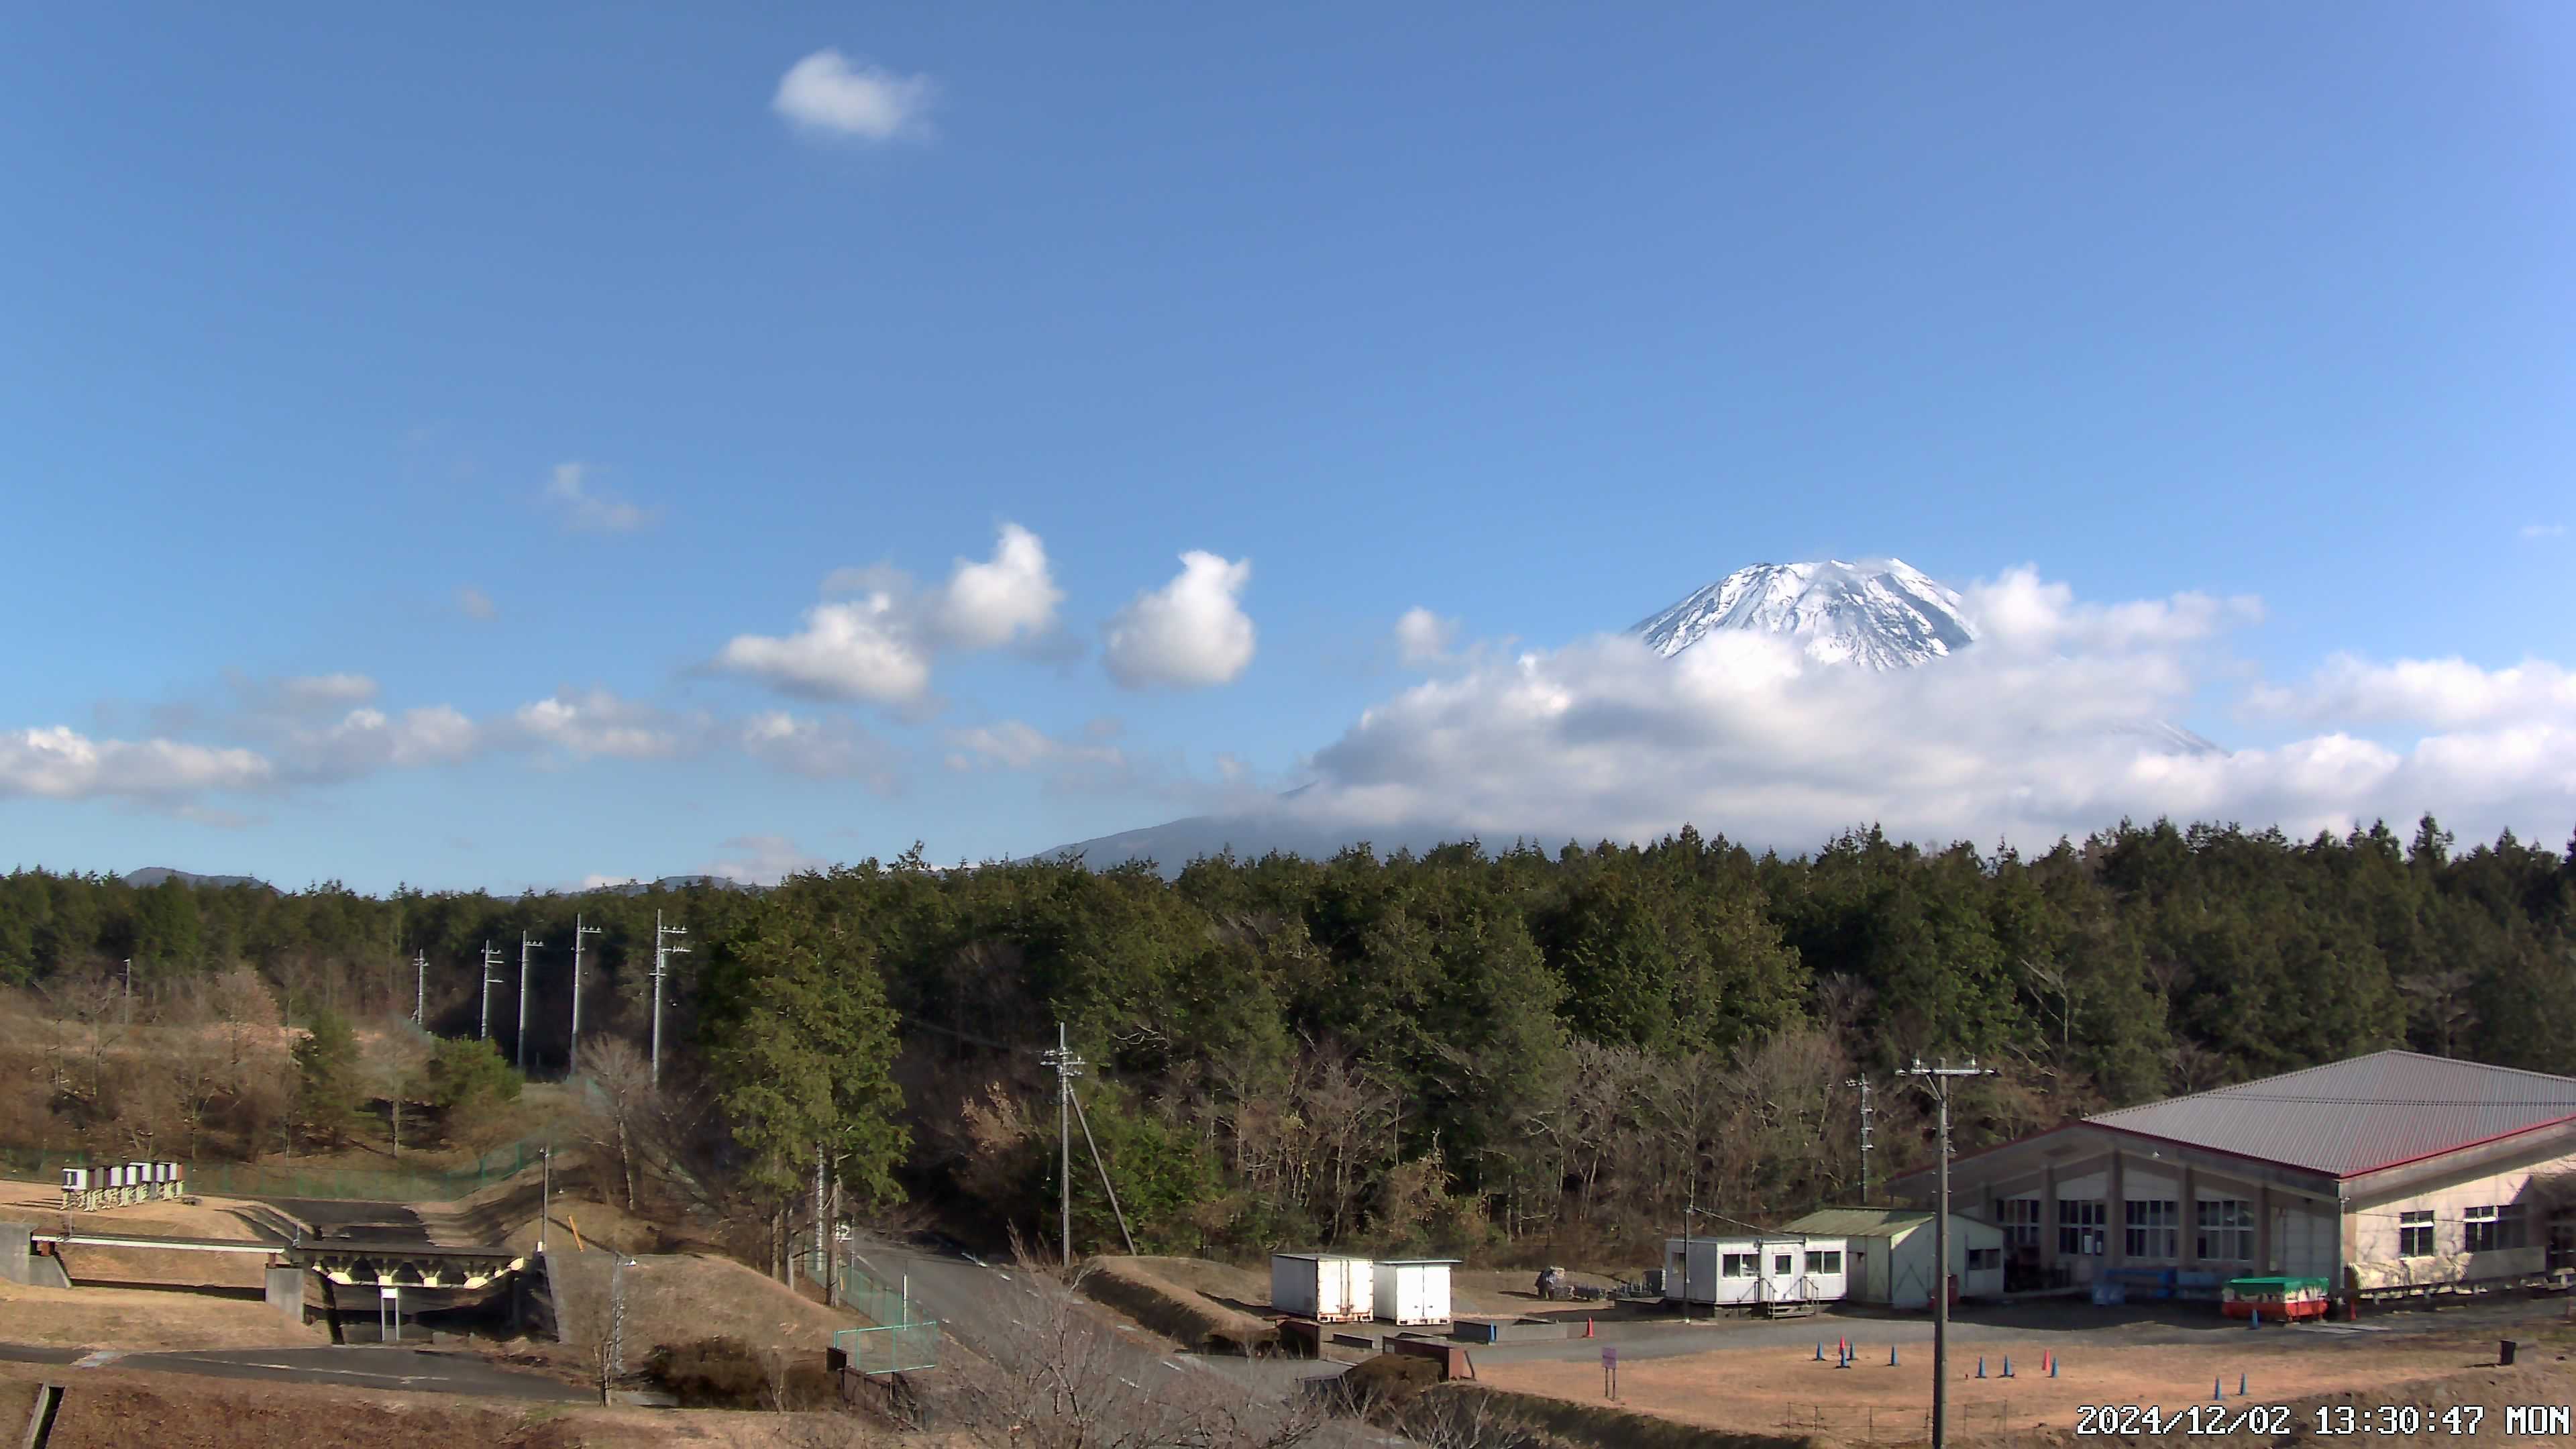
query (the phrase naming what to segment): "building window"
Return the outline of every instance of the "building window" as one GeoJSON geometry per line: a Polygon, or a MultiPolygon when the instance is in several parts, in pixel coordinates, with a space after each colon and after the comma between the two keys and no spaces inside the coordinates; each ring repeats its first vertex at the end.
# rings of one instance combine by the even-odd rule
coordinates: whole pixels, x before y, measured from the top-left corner
{"type": "Polygon", "coordinates": [[[2463,1250],[2467,1252],[2498,1251],[2523,1247],[2520,1209],[2512,1205],[2471,1207],[2464,1212],[2463,1250]]]}
{"type": "Polygon", "coordinates": [[[2002,1199],[1998,1204],[1998,1214],[2007,1247],[2035,1255],[2040,1243],[2040,1199],[2024,1197],[2002,1199]]]}
{"type": "Polygon", "coordinates": [[[1966,1254],[1966,1268],[1971,1272],[1999,1269],[2001,1265],[2002,1251],[1998,1248],[1969,1248],[1966,1254]]]}
{"type": "Polygon", "coordinates": [[[1728,1278],[1739,1278],[1755,1276],[1756,1254],[1727,1253],[1722,1255],[1721,1276],[1728,1278]]]}
{"type": "Polygon", "coordinates": [[[2432,1257],[2435,1253],[2434,1232],[2434,1214],[2430,1210],[2402,1212],[2400,1216],[2400,1256],[2408,1258],[2432,1257]]]}
{"type": "Polygon", "coordinates": [[[1783,1253],[1775,1255],[1773,1272],[1775,1276],[1787,1276],[1794,1272],[1795,1255],[1783,1253]]]}
{"type": "Polygon", "coordinates": [[[1811,1250],[1806,1253],[1806,1271],[1811,1274],[1840,1274],[1843,1270],[1841,1251],[1828,1250],[1811,1250]]]}
{"type": "Polygon", "coordinates": [[[2126,1233],[2124,1244],[2126,1254],[2130,1259],[2169,1260],[2178,1258],[2179,1216],[2177,1202],[2168,1201],[2129,1201],[2124,1204],[2126,1233]]]}
{"type": "Polygon", "coordinates": [[[2079,1200],[2061,1199],[2058,1204],[2059,1253],[2070,1256],[2082,1255],[2099,1256],[2104,1252],[2105,1204],[2098,1200],[2079,1200]]]}
{"type": "Polygon", "coordinates": [[[2197,1252],[2200,1259],[2227,1262],[2252,1262],[2254,1257],[2254,1220],[2251,1205],[2243,1200],[2204,1200],[2197,1204],[2197,1252]]]}

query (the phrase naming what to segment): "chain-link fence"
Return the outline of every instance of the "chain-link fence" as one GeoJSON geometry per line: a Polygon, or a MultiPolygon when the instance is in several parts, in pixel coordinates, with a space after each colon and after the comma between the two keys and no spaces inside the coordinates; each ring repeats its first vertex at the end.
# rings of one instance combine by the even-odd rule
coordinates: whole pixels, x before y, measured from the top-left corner
{"type": "MultiPolygon", "coordinates": [[[[447,1170],[308,1168],[286,1163],[251,1164],[201,1160],[187,1164],[184,1181],[190,1193],[252,1198],[268,1197],[366,1201],[415,1202],[453,1201],[536,1165],[541,1144],[531,1140],[509,1144],[485,1153],[468,1166],[447,1170]]],[[[22,1180],[55,1181],[63,1167],[100,1166],[119,1160],[72,1149],[0,1147],[0,1173],[22,1180]]]]}
{"type": "Polygon", "coordinates": [[[836,1330],[832,1345],[846,1356],[850,1367],[869,1376],[926,1371],[938,1367],[942,1330],[936,1320],[836,1330]]]}
{"type": "MultiPolygon", "coordinates": [[[[906,1286],[889,1285],[846,1255],[834,1263],[829,1286],[832,1302],[865,1318],[869,1326],[836,1331],[832,1344],[848,1355],[851,1366],[871,1375],[928,1370],[937,1366],[943,1333],[940,1321],[919,1317],[906,1286]]],[[[813,1254],[800,1254],[798,1260],[803,1271],[821,1285],[813,1254]]]]}

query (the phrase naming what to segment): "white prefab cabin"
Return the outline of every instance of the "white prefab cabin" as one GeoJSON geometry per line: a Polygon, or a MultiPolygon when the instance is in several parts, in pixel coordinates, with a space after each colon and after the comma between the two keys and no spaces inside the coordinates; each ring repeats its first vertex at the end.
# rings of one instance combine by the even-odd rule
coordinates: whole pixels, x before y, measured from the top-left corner
{"type": "MultiPolygon", "coordinates": [[[[1841,1235],[1846,1240],[1847,1300],[1914,1310],[1927,1309],[1942,1275],[1935,1266],[1936,1250],[1933,1214],[1926,1211],[1873,1208],[1822,1209],[1789,1223],[1790,1230],[1841,1235]]],[[[1948,1226],[1949,1273],[1957,1298],[1995,1299],[2004,1292],[2003,1230],[1953,1213],[1948,1226]]]]}
{"type": "Polygon", "coordinates": [[[1374,1318],[1372,1261],[1365,1259],[1322,1254],[1273,1254],[1271,1305],[1288,1315],[1323,1322],[1368,1322],[1374,1318]]]}
{"type": "Polygon", "coordinates": [[[1457,1260],[1393,1260],[1375,1262],[1373,1272],[1373,1306],[1376,1317],[1402,1326],[1440,1324],[1452,1322],[1451,1270],[1457,1260]]]}
{"type": "Polygon", "coordinates": [[[1840,1237],[1785,1233],[1716,1238],[1667,1239],[1664,1287],[1665,1301],[1716,1307],[1759,1309],[1783,1305],[1812,1305],[1840,1301],[1847,1292],[1847,1243],[1840,1237]]]}

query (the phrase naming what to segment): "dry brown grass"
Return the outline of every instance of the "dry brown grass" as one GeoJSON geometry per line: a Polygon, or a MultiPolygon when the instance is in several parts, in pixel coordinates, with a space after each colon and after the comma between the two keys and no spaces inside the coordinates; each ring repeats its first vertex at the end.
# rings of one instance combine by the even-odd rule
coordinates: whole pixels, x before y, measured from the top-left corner
{"type": "MultiPolygon", "coordinates": [[[[158,1449],[407,1449],[411,1446],[474,1446],[478,1449],[685,1449],[950,1449],[953,1441],[942,1436],[896,1435],[843,1414],[784,1414],[528,1405],[442,1395],[244,1382],[113,1369],[75,1371],[0,1364],[0,1395],[43,1378],[70,1385],[49,1449],[129,1449],[146,1442],[158,1449]]],[[[25,1415],[23,1406],[14,1418],[0,1417],[12,1444],[25,1415]]]]}
{"type": "MultiPolygon", "coordinates": [[[[25,1222],[44,1233],[63,1229],[116,1234],[172,1236],[251,1242],[267,1238],[234,1210],[231,1199],[201,1198],[193,1205],[173,1200],[140,1204],[92,1213],[63,1213],[58,1185],[0,1181],[0,1221],[25,1222]]],[[[73,1282],[262,1288],[264,1259],[255,1255],[184,1253],[73,1246],[62,1253],[66,1269],[73,1282]]]]}
{"type": "Polygon", "coordinates": [[[0,1283],[0,1339],[53,1346],[156,1350],[307,1346],[329,1342],[324,1329],[293,1325],[263,1303],[168,1291],[97,1287],[51,1288],[0,1283]]]}
{"type": "MultiPolygon", "coordinates": [[[[687,1344],[720,1337],[737,1339],[758,1350],[817,1355],[828,1347],[833,1330],[860,1325],[858,1316],[814,1303],[785,1286],[731,1260],[697,1255],[643,1256],[624,1276],[627,1317],[625,1334],[630,1366],[639,1365],[652,1346],[687,1344]]],[[[578,1349],[597,1342],[608,1316],[610,1253],[549,1252],[548,1269],[562,1315],[564,1342],[578,1349]]]]}
{"type": "MultiPolygon", "coordinates": [[[[1081,1292],[1131,1317],[1149,1329],[1187,1347],[1204,1352],[1249,1353],[1264,1351],[1278,1340],[1277,1328],[1271,1321],[1227,1306],[1200,1290],[1165,1275],[1167,1265],[1200,1282],[1221,1281],[1220,1272],[1241,1272],[1199,1260],[1111,1257],[1097,1260],[1079,1281],[1081,1292]]],[[[1252,1301],[1267,1297],[1265,1280],[1262,1293],[1252,1301]]]]}

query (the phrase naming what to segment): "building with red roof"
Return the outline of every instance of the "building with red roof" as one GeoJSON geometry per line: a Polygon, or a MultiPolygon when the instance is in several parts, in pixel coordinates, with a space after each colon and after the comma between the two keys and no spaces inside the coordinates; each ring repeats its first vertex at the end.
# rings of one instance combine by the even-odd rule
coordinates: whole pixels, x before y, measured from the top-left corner
{"type": "MultiPolygon", "coordinates": [[[[2397,1051],[2383,1051],[2309,1069],[2100,1114],[1952,1160],[1952,1210],[2004,1230],[2009,1278],[2022,1287],[2088,1284],[2126,1269],[2172,1269],[2182,1282],[2268,1274],[2327,1278],[2338,1294],[2524,1278],[2576,1264],[2576,1079],[2397,1051]]],[[[1897,1180],[1898,1195],[1928,1204],[1934,1176],[1926,1170],[1897,1180]]]]}

